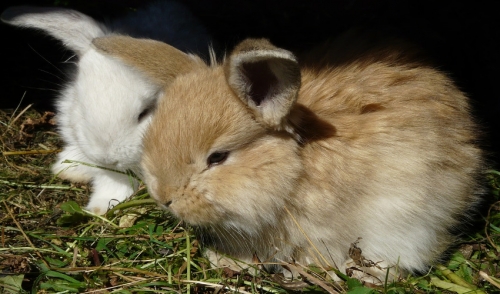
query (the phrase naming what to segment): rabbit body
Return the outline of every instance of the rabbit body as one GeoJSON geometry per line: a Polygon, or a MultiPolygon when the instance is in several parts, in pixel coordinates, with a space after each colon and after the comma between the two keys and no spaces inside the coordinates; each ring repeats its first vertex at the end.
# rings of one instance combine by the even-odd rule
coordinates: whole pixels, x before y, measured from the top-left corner
{"type": "Polygon", "coordinates": [[[102,215],[112,206],[130,197],[138,186],[138,181],[124,172],[131,170],[140,176],[139,164],[144,130],[149,123],[161,88],[152,83],[141,74],[115,59],[96,51],[91,45],[92,39],[116,33],[126,33],[136,36],[156,38],[184,50],[201,53],[208,53],[209,36],[205,29],[190,13],[188,9],[176,1],[158,1],[140,9],[136,12],[111,21],[105,25],[78,11],[62,8],[20,7],[11,7],[2,13],[2,21],[15,26],[38,29],[61,41],[67,49],[74,51],[78,58],[77,67],[70,82],[62,89],[56,102],[58,130],[64,142],[64,146],[52,167],[54,174],[74,182],[92,182],[93,191],[86,209],[102,215]],[[65,163],[67,159],[73,163],[65,163]]]}
{"type": "MultiPolygon", "coordinates": [[[[355,34],[348,34],[337,42],[297,59],[295,55],[264,40],[247,39],[236,47],[221,65],[201,66],[178,76],[165,90],[145,137],[142,166],[148,190],[158,203],[179,218],[199,229],[200,239],[219,253],[250,263],[257,257],[262,261],[281,261],[339,267],[343,270],[351,265],[367,270],[381,268],[374,275],[383,281],[386,267],[397,267],[405,272],[420,272],[436,261],[455,239],[451,232],[480,200],[481,186],[477,180],[483,169],[482,151],[477,145],[478,129],[469,112],[468,99],[446,75],[416,58],[411,49],[397,43],[371,43],[355,34]],[[353,256],[352,248],[361,249],[356,260],[353,256]]],[[[155,74],[146,64],[145,56],[135,57],[123,44],[137,41],[110,37],[96,39],[93,44],[100,50],[118,57],[154,78],[155,74]]]]}

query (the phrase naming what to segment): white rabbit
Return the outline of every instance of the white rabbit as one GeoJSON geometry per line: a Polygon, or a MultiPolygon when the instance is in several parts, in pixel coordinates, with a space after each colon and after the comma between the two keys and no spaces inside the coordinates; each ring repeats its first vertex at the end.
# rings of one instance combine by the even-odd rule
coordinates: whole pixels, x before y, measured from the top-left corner
{"type": "Polygon", "coordinates": [[[77,68],[72,79],[60,93],[56,101],[58,130],[64,142],[63,148],[52,167],[53,172],[62,178],[75,182],[92,182],[93,191],[86,209],[97,214],[104,214],[109,207],[128,198],[137,189],[138,181],[132,177],[111,170],[124,172],[131,170],[140,175],[139,161],[141,154],[143,132],[149,123],[160,91],[160,87],[144,79],[142,75],[119,61],[98,52],[91,46],[92,39],[114,33],[128,33],[132,35],[155,38],[171,44],[185,51],[208,54],[210,38],[206,30],[182,4],[174,1],[159,1],[136,12],[105,25],[78,11],[63,8],[19,7],[10,7],[1,14],[2,21],[15,26],[38,29],[61,41],[67,49],[74,51],[78,58],[77,68]],[[66,160],[76,161],[108,168],[104,169],[76,163],[62,163],[66,160]]]}
{"type": "MultiPolygon", "coordinates": [[[[221,65],[199,66],[175,79],[166,89],[144,138],[144,152],[141,164],[148,189],[158,203],[179,218],[199,229],[201,240],[221,253],[251,263],[255,254],[261,261],[287,261],[305,265],[336,266],[343,270],[352,266],[367,274],[363,279],[373,277],[383,282],[388,266],[396,280],[398,272],[421,272],[438,260],[456,238],[451,232],[480,200],[482,191],[480,180],[484,167],[482,149],[476,144],[480,134],[469,110],[468,99],[446,75],[422,60],[412,47],[401,42],[350,32],[343,37],[298,59],[289,51],[275,47],[268,40],[248,39],[239,44],[221,65]]],[[[172,48],[143,56],[136,48],[152,47],[153,43],[125,37],[104,37],[93,40],[96,47],[108,54],[115,55],[155,79],[158,73],[150,68],[156,62],[154,56],[170,55],[172,48]]]]}

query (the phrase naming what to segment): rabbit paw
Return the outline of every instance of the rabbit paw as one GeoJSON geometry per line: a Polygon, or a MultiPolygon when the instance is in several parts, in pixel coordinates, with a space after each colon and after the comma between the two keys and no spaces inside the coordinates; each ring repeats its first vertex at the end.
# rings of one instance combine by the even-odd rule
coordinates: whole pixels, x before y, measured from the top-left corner
{"type": "Polygon", "coordinates": [[[222,254],[214,250],[206,248],[205,255],[211,264],[212,268],[227,268],[231,270],[236,272],[240,272],[243,270],[247,270],[247,272],[254,276],[258,275],[259,271],[258,267],[252,263],[251,257],[247,260],[236,259],[222,254]]]}
{"type": "Polygon", "coordinates": [[[110,209],[129,198],[134,193],[138,186],[138,181],[126,175],[110,171],[102,172],[93,178],[93,185],[94,192],[91,194],[89,202],[85,209],[95,214],[102,215],[106,213],[110,209]]]}
{"type": "Polygon", "coordinates": [[[65,163],[64,161],[69,160],[74,160],[84,162],[89,162],[88,160],[82,157],[82,152],[77,149],[79,148],[72,146],[66,146],[57,156],[56,162],[52,165],[51,169],[54,174],[59,177],[63,179],[68,180],[73,182],[84,183],[90,182],[95,172],[95,168],[74,162],[69,162],[65,163]]]}

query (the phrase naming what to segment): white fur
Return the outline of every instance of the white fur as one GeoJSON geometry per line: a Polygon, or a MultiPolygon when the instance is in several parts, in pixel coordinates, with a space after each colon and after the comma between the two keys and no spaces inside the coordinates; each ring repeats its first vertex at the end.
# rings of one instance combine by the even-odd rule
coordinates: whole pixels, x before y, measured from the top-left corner
{"type": "Polygon", "coordinates": [[[124,173],[129,169],[140,175],[139,163],[142,146],[142,136],[151,119],[151,112],[139,121],[138,117],[145,109],[153,108],[160,93],[160,87],[145,79],[141,74],[113,58],[97,52],[91,45],[92,39],[116,32],[159,39],[185,51],[203,53],[199,50],[208,51],[209,37],[205,30],[182,4],[172,1],[157,2],[123,18],[114,20],[105,26],[88,16],[73,10],[61,8],[11,7],[2,14],[2,21],[16,26],[39,29],[61,41],[69,49],[75,52],[79,59],[74,77],[61,92],[56,102],[58,125],[59,132],[64,142],[64,146],[52,167],[53,172],[62,178],[75,182],[92,182],[93,191],[86,209],[98,214],[104,214],[110,207],[130,197],[138,186],[138,181],[124,173]]]}

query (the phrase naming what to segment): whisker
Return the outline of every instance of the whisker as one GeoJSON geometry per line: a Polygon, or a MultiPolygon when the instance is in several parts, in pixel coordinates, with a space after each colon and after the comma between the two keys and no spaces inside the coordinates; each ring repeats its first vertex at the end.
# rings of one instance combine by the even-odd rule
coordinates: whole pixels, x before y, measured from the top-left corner
{"type": "Polygon", "coordinates": [[[39,71],[54,77],[62,81],[66,81],[64,79],[57,75],[48,71],[41,69],[39,69],[39,71]]]}
{"type": "Polygon", "coordinates": [[[72,55],[62,62],[65,63],[72,64],[76,64],[79,62],[75,61],[72,61],[73,58],[76,57],[76,54],[74,54],[72,55]]]}
{"type": "Polygon", "coordinates": [[[32,46],[28,44],[28,45],[33,51],[34,52],[41,58],[53,67],[58,71],[64,75],[64,72],[59,68],[52,63],[48,60],[35,50],[32,46]]]}
{"type": "Polygon", "coordinates": [[[38,80],[43,82],[49,84],[55,85],[61,88],[63,87],[63,84],[58,83],[48,80],[42,79],[38,79],[38,80]]]}
{"type": "Polygon", "coordinates": [[[61,92],[57,89],[44,88],[36,87],[24,87],[27,89],[35,90],[50,91],[58,93],[61,92]]]}

